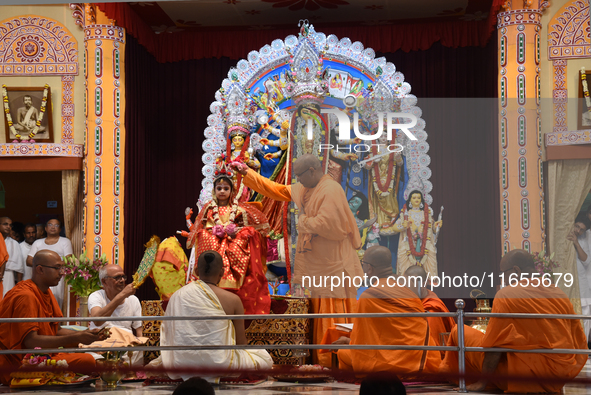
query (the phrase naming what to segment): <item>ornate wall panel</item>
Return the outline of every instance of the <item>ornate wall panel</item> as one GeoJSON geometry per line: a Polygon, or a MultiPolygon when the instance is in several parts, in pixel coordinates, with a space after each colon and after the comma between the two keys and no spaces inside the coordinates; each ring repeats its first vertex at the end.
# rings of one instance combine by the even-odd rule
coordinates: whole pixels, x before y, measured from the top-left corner
{"type": "Polygon", "coordinates": [[[65,26],[54,20],[39,16],[26,15],[7,19],[0,23],[0,76],[14,76],[25,75],[30,76],[53,75],[78,75],[78,49],[77,42],[65,26]]]}
{"type": "Polygon", "coordinates": [[[550,20],[548,27],[548,55],[550,60],[559,59],[591,58],[591,36],[589,6],[589,1],[577,0],[568,3],[550,20]]]}

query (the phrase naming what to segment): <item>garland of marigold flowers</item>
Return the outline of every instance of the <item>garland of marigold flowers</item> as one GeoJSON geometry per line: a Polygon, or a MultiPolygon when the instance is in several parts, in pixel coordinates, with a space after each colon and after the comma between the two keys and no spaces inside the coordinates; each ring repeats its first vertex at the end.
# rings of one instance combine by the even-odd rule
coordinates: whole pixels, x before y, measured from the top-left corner
{"type": "Polygon", "coordinates": [[[35,141],[33,139],[38,132],[40,127],[46,110],[49,87],[46,83],[44,87],[43,97],[40,110],[40,114],[38,119],[33,130],[29,133],[28,138],[23,139],[21,135],[17,132],[12,119],[10,112],[9,103],[6,85],[2,84],[2,89],[4,109],[6,116],[8,126],[11,133],[15,135],[16,139],[12,142],[23,141],[27,141],[29,138],[31,143],[35,141]]]}
{"type": "MultiPolygon", "coordinates": [[[[388,167],[386,179],[386,185],[384,186],[381,180],[379,168],[379,160],[374,161],[374,169],[373,182],[379,191],[378,194],[386,196],[393,190],[393,184],[394,180],[392,177],[393,170],[395,161],[393,159],[393,154],[390,154],[389,157],[388,167]]],[[[372,145],[372,152],[375,157],[377,154],[377,149],[372,145]]]]}
{"type": "MultiPolygon", "coordinates": [[[[423,225],[422,238],[421,251],[417,253],[410,227],[410,225],[407,229],[407,236],[409,244],[410,253],[415,257],[420,259],[424,256],[426,244],[428,228],[430,224],[428,223],[429,209],[427,203],[424,203],[424,218],[423,225]]],[[[403,210],[406,216],[408,211],[406,204],[405,203],[403,210]]],[[[408,217],[405,218],[408,222],[408,217]]]]}
{"type": "Polygon", "coordinates": [[[591,111],[591,101],[589,89],[587,80],[586,79],[586,72],[584,67],[582,67],[581,70],[581,80],[583,88],[584,95],[586,106],[588,111],[591,111]]]}

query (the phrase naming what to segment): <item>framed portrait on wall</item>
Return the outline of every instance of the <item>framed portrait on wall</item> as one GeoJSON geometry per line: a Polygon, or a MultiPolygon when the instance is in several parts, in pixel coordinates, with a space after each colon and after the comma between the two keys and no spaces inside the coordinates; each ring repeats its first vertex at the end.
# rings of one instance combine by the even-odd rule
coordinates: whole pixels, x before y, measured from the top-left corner
{"type": "Polygon", "coordinates": [[[19,135],[21,141],[32,139],[38,142],[53,142],[53,125],[52,112],[51,91],[49,85],[42,87],[3,87],[3,93],[4,117],[6,136],[6,142],[12,142],[20,139],[16,136],[19,135]],[[35,133],[33,137],[29,137],[31,133],[35,133]],[[40,121],[40,125],[36,124],[40,121]]]}
{"type": "Polygon", "coordinates": [[[591,80],[591,73],[587,73],[584,68],[579,71],[579,100],[578,119],[578,123],[577,127],[579,131],[580,130],[591,129],[591,107],[590,86],[589,80],[591,80]]]}

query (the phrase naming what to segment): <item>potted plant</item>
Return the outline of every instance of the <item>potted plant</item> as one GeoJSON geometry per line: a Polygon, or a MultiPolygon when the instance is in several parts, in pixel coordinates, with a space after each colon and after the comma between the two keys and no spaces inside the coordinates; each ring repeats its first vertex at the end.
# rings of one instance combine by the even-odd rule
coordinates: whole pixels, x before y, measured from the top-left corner
{"type": "MultiPolygon", "coordinates": [[[[79,297],[80,303],[80,317],[88,317],[88,296],[92,293],[101,289],[101,283],[99,277],[99,271],[109,263],[105,254],[99,258],[91,261],[86,255],[86,250],[79,257],[71,256],[65,258],[65,277],[66,281],[71,287],[72,292],[79,297]]],[[[88,322],[83,322],[84,327],[88,325],[88,322]]]]}

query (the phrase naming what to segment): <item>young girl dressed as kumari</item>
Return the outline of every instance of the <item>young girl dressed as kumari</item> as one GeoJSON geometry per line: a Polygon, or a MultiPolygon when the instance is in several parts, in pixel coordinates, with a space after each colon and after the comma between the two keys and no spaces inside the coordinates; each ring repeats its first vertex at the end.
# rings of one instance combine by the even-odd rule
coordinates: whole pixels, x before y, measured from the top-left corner
{"type": "Polygon", "coordinates": [[[213,199],[203,206],[189,232],[182,232],[187,238],[187,249],[196,248],[195,256],[199,256],[204,251],[215,250],[222,256],[225,272],[218,286],[238,295],[242,301],[246,314],[268,314],[270,310],[270,296],[266,276],[267,235],[270,230],[267,217],[251,203],[240,203],[235,197],[240,195],[233,182],[234,174],[226,165],[222,157],[217,162],[214,175],[213,192],[213,199]]]}

